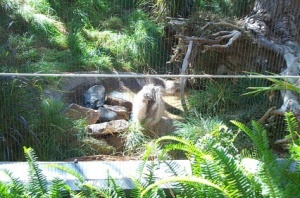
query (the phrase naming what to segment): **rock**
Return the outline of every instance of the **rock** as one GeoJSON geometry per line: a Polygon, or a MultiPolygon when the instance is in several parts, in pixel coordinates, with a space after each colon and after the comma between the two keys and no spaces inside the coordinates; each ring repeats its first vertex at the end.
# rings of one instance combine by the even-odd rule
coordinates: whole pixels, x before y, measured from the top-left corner
{"type": "Polygon", "coordinates": [[[105,87],[102,85],[95,85],[91,87],[84,93],[84,102],[83,100],[84,107],[95,109],[99,108],[99,107],[103,106],[105,99],[105,87]]]}
{"type": "Polygon", "coordinates": [[[180,91],[179,88],[180,90],[179,85],[180,87],[179,82],[172,80],[167,80],[165,81],[164,82],[165,86],[164,91],[165,94],[169,95],[173,95],[179,92],[180,91]]]}
{"type": "Polygon", "coordinates": [[[118,105],[113,106],[109,105],[104,105],[104,109],[105,108],[109,110],[114,111],[116,114],[117,112],[117,116],[116,120],[120,120],[122,119],[129,120],[130,116],[130,115],[127,108],[122,106],[116,106],[118,105]]]}
{"type": "MultiPolygon", "coordinates": [[[[94,85],[101,84],[101,82],[99,78],[95,77],[62,77],[57,79],[58,84],[56,88],[51,87],[51,91],[56,91],[60,96],[61,99],[66,103],[71,104],[69,103],[83,104],[83,93],[89,88],[94,85]]],[[[97,72],[92,72],[90,73],[94,74],[97,72]]],[[[82,72],[79,73],[82,74],[82,72]]]]}
{"type": "Polygon", "coordinates": [[[98,120],[100,116],[100,111],[87,108],[81,106],[77,104],[71,103],[63,112],[63,114],[72,119],[76,120],[80,119],[84,119],[85,120],[87,124],[95,124],[98,120]]]}
{"type": "Polygon", "coordinates": [[[116,149],[108,144],[104,139],[97,139],[90,137],[83,139],[83,143],[90,146],[91,147],[99,154],[106,154],[104,155],[114,154],[116,149]]]}
{"type": "Polygon", "coordinates": [[[113,121],[96,124],[89,125],[87,126],[88,132],[89,133],[95,136],[108,135],[106,134],[120,133],[125,132],[127,131],[129,127],[129,123],[125,120],[113,120],[113,121]]]}
{"type": "Polygon", "coordinates": [[[120,153],[124,152],[124,145],[126,138],[123,137],[119,135],[107,135],[109,136],[105,137],[105,139],[107,143],[115,148],[116,148],[116,152],[122,152],[120,153]]]}
{"type": "Polygon", "coordinates": [[[132,104],[131,102],[124,99],[111,96],[107,96],[106,100],[106,104],[108,105],[112,105],[112,106],[114,105],[126,107],[128,111],[131,111],[132,109],[132,104]]]}
{"type": "Polygon", "coordinates": [[[99,107],[98,110],[100,111],[101,115],[99,119],[99,122],[108,122],[116,119],[117,117],[117,113],[111,110],[107,109],[103,107],[99,107]]]}

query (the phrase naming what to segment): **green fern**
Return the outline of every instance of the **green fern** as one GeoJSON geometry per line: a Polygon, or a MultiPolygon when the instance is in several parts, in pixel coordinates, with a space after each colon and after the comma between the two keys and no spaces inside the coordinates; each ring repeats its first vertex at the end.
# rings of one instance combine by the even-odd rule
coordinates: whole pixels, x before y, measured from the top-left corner
{"type": "Polygon", "coordinates": [[[71,189],[64,181],[58,178],[56,178],[51,182],[51,186],[50,184],[48,191],[45,195],[45,197],[57,198],[62,197],[68,197],[70,195],[71,189]]]}
{"type": "Polygon", "coordinates": [[[36,154],[32,148],[29,148],[23,147],[25,156],[26,159],[29,167],[29,182],[27,187],[27,191],[31,198],[32,197],[62,197],[66,196],[70,194],[71,190],[62,180],[57,178],[53,180],[50,182],[47,181],[47,179],[38,165],[37,160],[36,154]]]}
{"type": "Polygon", "coordinates": [[[196,184],[200,184],[212,187],[220,191],[227,197],[234,197],[234,195],[230,194],[226,189],[215,184],[206,179],[200,178],[201,177],[187,176],[177,176],[175,177],[171,177],[164,179],[158,181],[153,184],[149,185],[143,192],[142,190],[141,197],[142,197],[150,190],[164,184],[175,182],[189,183],[193,185],[196,184]]]}
{"type": "Polygon", "coordinates": [[[33,149],[31,148],[29,148],[23,147],[25,155],[25,157],[28,163],[29,167],[29,191],[30,195],[34,197],[35,196],[41,197],[48,192],[48,183],[46,178],[45,175],[42,174],[42,170],[39,167],[37,163],[37,158],[33,149]]]}
{"type": "Polygon", "coordinates": [[[227,190],[233,193],[235,197],[257,197],[256,192],[257,189],[253,189],[252,186],[253,181],[249,178],[245,171],[241,168],[238,161],[229,153],[227,149],[222,147],[223,146],[215,145],[212,150],[213,155],[218,164],[218,168],[223,169],[222,173],[226,175],[226,180],[223,180],[227,187],[227,190]]]}
{"type": "Polygon", "coordinates": [[[9,183],[4,183],[0,182],[0,195],[7,197],[14,197],[27,194],[26,193],[26,189],[24,185],[19,179],[14,177],[11,172],[10,172],[7,170],[3,170],[3,173],[9,177],[10,181],[9,183]]]}
{"type": "MultiPolygon", "coordinates": [[[[291,174],[287,167],[291,164],[288,161],[280,164],[275,156],[269,148],[266,133],[266,131],[261,125],[254,121],[252,123],[252,129],[251,129],[245,125],[235,121],[232,121],[239,129],[243,131],[248,135],[255,145],[257,149],[258,154],[260,163],[259,169],[256,174],[257,178],[258,177],[262,187],[262,195],[266,195],[270,197],[286,197],[285,195],[287,194],[286,187],[298,189],[300,188],[299,175],[298,173],[291,174]],[[284,181],[284,185],[281,183],[284,181]]],[[[296,126],[294,122],[293,122],[291,118],[286,118],[287,122],[287,126],[288,130],[294,131],[296,126]]]]}
{"type": "MultiPolygon", "coordinates": [[[[177,189],[181,197],[217,197],[232,196],[232,197],[236,195],[236,189],[232,190],[228,187],[229,183],[225,183],[223,177],[225,178],[224,169],[220,168],[219,161],[215,160],[211,152],[204,150],[198,149],[201,148],[191,142],[178,137],[171,136],[168,136],[157,139],[156,143],[160,143],[163,145],[164,140],[169,143],[165,145],[164,144],[163,148],[165,152],[169,152],[175,150],[183,151],[191,163],[192,173],[193,177],[190,181],[187,177],[182,177],[182,174],[173,173],[174,178],[170,179],[174,182],[177,189]],[[177,182],[176,177],[181,177],[177,182]],[[208,163],[211,167],[205,167],[208,163]],[[209,177],[213,175],[215,177],[209,177]]],[[[161,185],[163,183],[167,183],[172,182],[167,179],[162,180],[150,185],[151,186],[161,185]]],[[[149,188],[148,186],[145,191],[149,188]]],[[[211,148],[210,146],[207,148],[211,148]]]]}

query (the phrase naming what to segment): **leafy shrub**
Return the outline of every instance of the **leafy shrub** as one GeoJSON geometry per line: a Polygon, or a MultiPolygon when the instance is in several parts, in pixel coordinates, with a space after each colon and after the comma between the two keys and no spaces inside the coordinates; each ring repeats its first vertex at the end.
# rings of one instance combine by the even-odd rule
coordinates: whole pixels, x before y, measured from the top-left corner
{"type": "MultiPolygon", "coordinates": [[[[227,144],[217,142],[222,139],[222,133],[214,139],[210,138],[211,141],[200,141],[198,145],[178,137],[170,136],[161,137],[147,147],[144,157],[145,161],[152,155],[154,150],[160,147],[161,151],[158,159],[163,161],[155,160],[148,163],[143,162],[137,175],[132,180],[135,188],[127,194],[117,184],[113,178],[108,177],[108,184],[105,189],[94,186],[86,181],[84,177],[75,170],[65,167],[57,165],[51,165],[51,167],[60,169],[74,176],[77,180],[76,184],[81,192],[74,192],[62,181],[58,179],[48,182],[38,166],[35,152],[30,148],[24,148],[26,158],[29,165],[29,180],[28,184],[23,184],[10,173],[4,170],[11,180],[11,183],[4,183],[0,181],[0,193],[5,196],[9,191],[15,196],[22,196],[26,195],[35,196],[43,196],[60,197],[63,195],[74,197],[124,197],[128,196],[133,197],[168,197],[167,191],[159,187],[164,184],[171,183],[174,188],[169,190],[171,194],[177,197],[291,197],[297,197],[300,192],[300,174],[297,170],[299,164],[296,165],[296,169],[290,170],[291,163],[295,162],[295,156],[299,156],[299,151],[294,150],[290,160],[278,160],[269,148],[265,129],[261,125],[254,121],[250,127],[236,121],[232,121],[238,128],[248,135],[255,145],[251,155],[246,156],[238,154],[230,140],[227,144]],[[191,175],[187,174],[186,170],[180,169],[176,163],[169,160],[165,160],[164,156],[174,150],[183,151],[191,164],[191,175]],[[156,179],[154,172],[163,163],[169,168],[168,172],[174,175],[161,180],[156,179]]],[[[286,115],[287,129],[293,136],[297,127],[297,123],[291,113],[286,115]]],[[[216,132],[213,131],[207,135],[212,135],[216,132]]]]}
{"type": "MultiPolygon", "coordinates": [[[[194,144],[187,140],[177,137],[168,136],[157,139],[156,144],[160,145],[164,154],[174,150],[183,151],[191,163],[192,171],[192,175],[188,176],[178,176],[174,170],[174,177],[167,178],[157,181],[146,188],[142,193],[142,195],[152,189],[156,188],[160,185],[168,183],[177,186],[179,196],[182,197],[279,197],[295,197],[299,196],[300,174],[297,170],[300,166],[296,160],[296,169],[290,171],[291,163],[295,163],[295,155],[291,155],[291,160],[287,159],[279,160],[272,152],[269,146],[266,131],[261,125],[254,121],[250,127],[236,121],[232,122],[253,141],[254,146],[252,151],[252,155],[246,157],[238,154],[231,141],[226,144],[219,144],[218,139],[210,141],[199,141],[199,144],[194,144]]],[[[286,114],[287,126],[292,135],[296,129],[295,120],[291,114],[286,114]]],[[[293,149],[293,152],[300,152],[293,149]]],[[[222,133],[220,137],[222,140],[222,133]]]]}

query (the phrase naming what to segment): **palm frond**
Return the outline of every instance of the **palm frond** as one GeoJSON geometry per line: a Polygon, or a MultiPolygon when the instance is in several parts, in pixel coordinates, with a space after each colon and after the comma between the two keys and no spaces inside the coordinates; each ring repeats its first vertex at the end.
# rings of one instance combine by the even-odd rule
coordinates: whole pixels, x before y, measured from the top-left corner
{"type": "Polygon", "coordinates": [[[285,79],[279,79],[271,78],[267,78],[267,80],[271,81],[273,84],[267,87],[249,87],[247,88],[255,91],[246,92],[248,93],[242,94],[245,95],[256,94],[268,91],[285,90],[295,91],[296,93],[300,93],[300,88],[295,85],[292,84],[285,79]]]}

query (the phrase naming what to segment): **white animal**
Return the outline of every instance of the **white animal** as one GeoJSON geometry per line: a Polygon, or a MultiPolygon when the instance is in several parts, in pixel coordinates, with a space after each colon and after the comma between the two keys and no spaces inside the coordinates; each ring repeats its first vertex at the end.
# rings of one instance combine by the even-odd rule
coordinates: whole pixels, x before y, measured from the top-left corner
{"type": "Polygon", "coordinates": [[[139,122],[147,127],[148,126],[152,127],[160,121],[163,115],[165,110],[165,106],[164,102],[162,98],[161,87],[153,85],[154,84],[148,84],[150,85],[145,85],[137,94],[133,101],[132,117],[132,121],[135,122],[139,122]]]}

